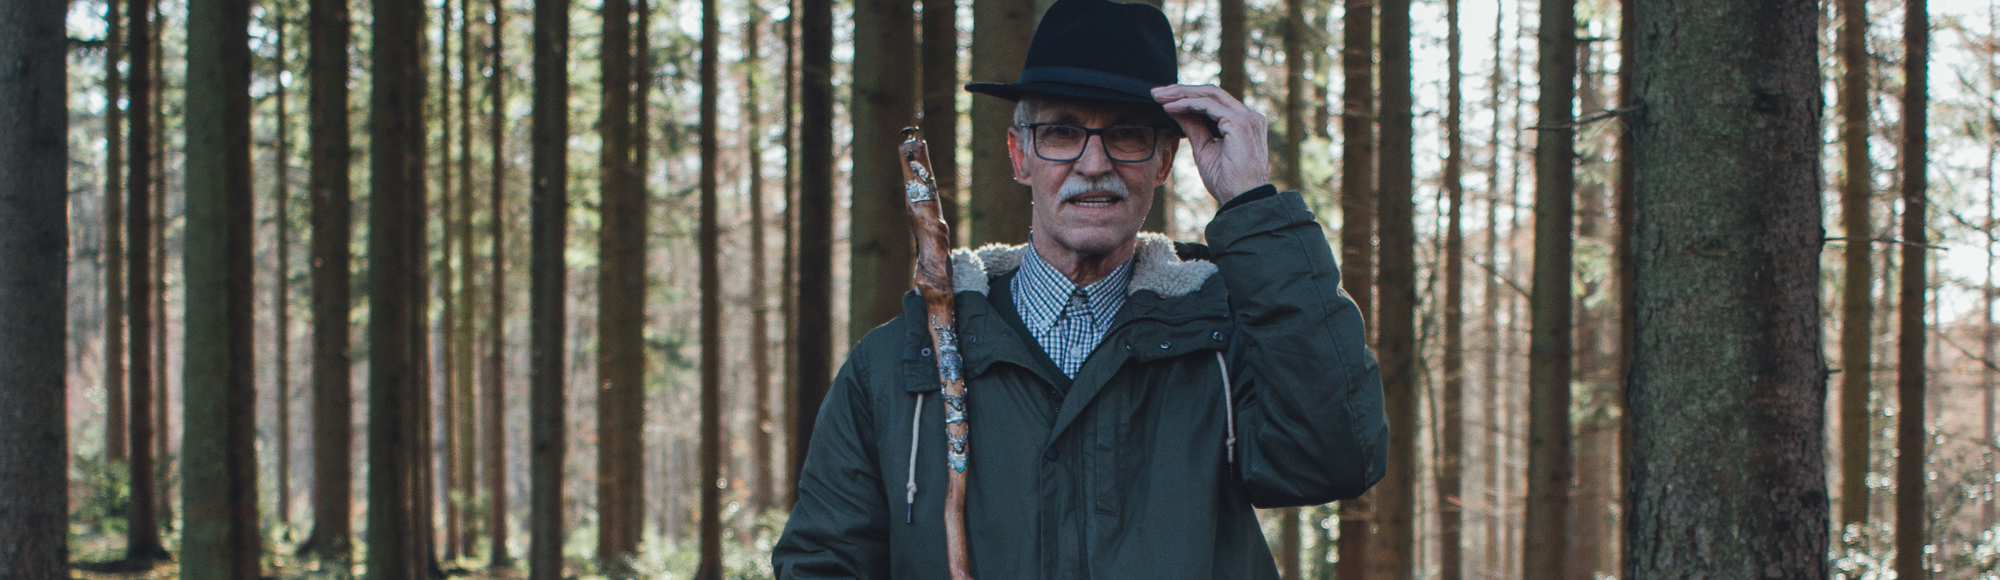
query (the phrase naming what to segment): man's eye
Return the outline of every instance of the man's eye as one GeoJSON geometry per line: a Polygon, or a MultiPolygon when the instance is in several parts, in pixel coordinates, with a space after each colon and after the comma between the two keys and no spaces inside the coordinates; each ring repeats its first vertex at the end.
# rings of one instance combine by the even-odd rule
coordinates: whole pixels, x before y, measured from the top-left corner
{"type": "Polygon", "coordinates": [[[1043,136],[1047,139],[1068,141],[1081,139],[1085,133],[1081,128],[1073,126],[1045,126],[1043,136]]]}

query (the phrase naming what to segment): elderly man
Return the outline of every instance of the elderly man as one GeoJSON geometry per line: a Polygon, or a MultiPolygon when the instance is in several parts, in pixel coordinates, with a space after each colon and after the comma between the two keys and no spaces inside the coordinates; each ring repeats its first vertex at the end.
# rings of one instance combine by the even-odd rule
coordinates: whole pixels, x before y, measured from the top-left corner
{"type": "MultiPolygon", "coordinates": [[[[1144,578],[1278,578],[1253,510],[1349,499],[1366,491],[1384,474],[1387,433],[1378,367],[1365,342],[1361,314],[1339,285],[1338,270],[1322,230],[1297,192],[1279,192],[1268,183],[1265,119],[1217,87],[1178,85],[1173,37],[1163,13],[1151,6],[1095,0],[1061,0],[1049,9],[1035,36],[1020,83],[967,85],[968,90],[1017,101],[1015,125],[1008,136],[1015,178],[1033,191],[1032,238],[1024,245],[955,253],[954,278],[971,447],[966,512],[972,577],[987,579],[1144,578]],[[1184,134],[1204,185],[1221,207],[1206,229],[1209,247],[1138,233],[1157,187],[1167,176],[1184,134]]],[[[922,301],[911,293],[902,316],[863,337],[839,373],[822,408],[801,476],[797,504],[772,556],[779,578],[945,578],[945,420],[922,301]]]]}

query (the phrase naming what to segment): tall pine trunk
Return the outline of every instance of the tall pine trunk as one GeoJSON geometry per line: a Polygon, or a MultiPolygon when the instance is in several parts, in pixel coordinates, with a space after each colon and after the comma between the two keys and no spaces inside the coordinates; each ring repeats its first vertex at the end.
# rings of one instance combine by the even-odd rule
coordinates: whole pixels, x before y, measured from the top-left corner
{"type": "MultiPolygon", "coordinates": [[[[152,241],[150,213],[153,185],[151,140],[156,129],[147,115],[133,115],[128,138],[126,222],[127,237],[125,265],[128,348],[129,409],[151,409],[155,397],[151,323],[154,300],[151,271],[152,241]]],[[[130,428],[127,434],[128,468],[130,488],[127,505],[128,535],[126,559],[136,561],[165,559],[167,555],[160,538],[155,461],[151,448],[155,432],[151,413],[126,413],[130,428]]],[[[127,48],[130,52],[128,100],[131,110],[142,111],[152,108],[153,85],[152,19],[150,0],[130,0],[127,48]]]]}
{"type": "MultiPolygon", "coordinates": [[[[125,283],[123,207],[124,183],[124,127],[119,102],[124,93],[119,65],[125,60],[121,35],[124,31],[119,0],[107,0],[105,48],[106,46],[105,109],[106,161],[102,257],[103,261],[105,298],[104,321],[104,388],[106,397],[104,442],[106,459],[115,462],[127,461],[128,435],[125,336],[125,283]]],[[[145,112],[134,109],[135,115],[144,116],[145,112]]]]}
{"type": "Polygon", "coordinates": [[[1929,540],[1929,511],[1927,497],[1928,456],[1925,400],[1927,361],[1925,355],[1927,325],[1924,318],[1928,289],[1927,182],[1927,133],[1929,22],[1926,0],[1911,0],[1905,4],[1904,29],[1905,50],[1901,164],[1902,230],[1902,263],[1898,321],[1898,364],[1897,456],[1895,482],[1895,569],[1899,577],[1924,578],[1930,569],[1923,560],[1929,540]]]}
{"type": "MultiPolygon", "coordinates": [[[[441,247],[434,268],[437,273],[435,292],[440,303],[436,328],[425,328],[418,340],[426,345],[425,353],[432,352],[431,341],[435,340],[436,361],[427,360],[424,366],[427,372],[435,367],[443,373],[435,388],[442,399],[443,413],[434,416],[428,409],[424,415],[425,429],[430,429],[433,422],[441,421],[443,428],[441,442],[426,436],[427,445],[436,445],[437,452],[425,451],[423,463],[427,480],[435,478],[436,464],[442,463],[442,488],[445,493],[444,516],[444,551],[448,559],[456,554],[455,539],[459,530],[458,512],[450,497],[450,490],[455,488],[455,440],[457,417],[450,412],[456,407],[457,387],[463,380],[454,362],[461,347],[455,332],[458,321],[458,289],[454,286],[460,268],[452,261],[460,244],[453,222],[459,202],[454,195],[453,132],[454,98],[451,54],[453,1],[443,0],[439,7],[436,45],[438,49],[436,119],[439,130],[437,164],[441,247]]],[[[427,502],[437,491],[428,480],[420,492],[427,502]]],[[[421,312],[430,313],[427,306],[421,312]]]]}
{"type": "MultiPolygon", "coordinates": [[[[1382,371],[1386,410],[1390,421],[1404,425],[1420,425],[1419,387],[1416,372],[1420,365],[1416,348],[1416,312],[1418,305],[1415,262],[1412,81],[1410,1],[1387,0],[1382,3],[1381,26],[1382,93],[1380,171],[1377,204],[1380,233],[1380,264],[1377,353],[1382,371]]],[[[1375,490],[1378,553],[1370,555],[1375,577],[1395,580],[1412,578],[1416,567],[1417,431],[1411,428],[1389,442],[1389,470],[1375,490]]]]}
{"type": "MultiPolygon", "coordinates": [[[[956,105],[960,87],[957,63],[959,37],[957,27],[956,0],[922,0],[921,37],[920,126],[927,141],[946,145],[947,150],[956,151],[959,123],[956,105]]],[[[933,174],[938,184],[942,214],[949,224],[957,224],[959,220],[959,168],[955,155],[939,155],[933,162],[933,174]]]]}
{"type": "Polygon", "coordinates": [[[1530,580],[1566,580],[1565,565],[1569,560],[1570,492],[1574,473],[1570,417],[1572,346],[1572,236],[1574,216],[1574,79],[1576,75],[1575,0],[1542,0],[1540,4],[1539,45],[1539,97],[1537,117],[1534,248],[1529,365],[1529,453],[1523,553],[1523,576],[1530,580]]]}
{"type": "Polygon", "coordinates": [[[603,143],[599,164],[601,189],[598,284],[598,489],[599,539],[596,553],[602,568],[615,577],[631,576],[630,561],[636,558],[644,510],[641,481],[643,461],[644,359],[646,205],[639,172],[631,162],[631,8],[629,0],[606,0],[600,9],[603,25],[599,56],[601,109],[598,124],[603,143]]]}
{"type": "MultiPolygon", "coordinates": [[[[290,438],[291,422],[290,351],[290,271],[289,154],[290,150],[286,82],[277,79],[273,92],[275,111],[275,132],[273,142],[275,248],[276,260],[274,298],[273,296],[276,406],[276,516],[280,530],[288,534],[291,517],[290,438]]],[[[270,9],[274,36],[276,77],[281,80],[289,71],[284,39],[288,10],[275,2],[270,9]]]]}
{"type": "MultiPolygon", "coordinates": [[[[1343,24],[1342,70],[1344,74],[1340,198],[1342,209],[1341,243],[1342,247],[1341,274],[1343,286],[1362,313],[1374,313],[1375,176],[1377,159],[1374,79],[1374,0],[1347,0],[1343,24]]],[[[1371,494],[1340,503],[1339,578],[1361,578],[1370,572],[1370,547],[1376,532],[1371,494]]],[[[1374,317],[1364,315],[1364,323],[1372,329],[1374,317]]]]}
{"type": "Polygon", "coordinates": [[[473,75],[472,56],[472,0],[460,0],[458,110],[459,132],[458,184],[457,249],[459,253],[457,315],[454,358],[450,363],[456,366],[455,406],[447,411],[454,416],[453,487],[447,491],[447,504],[454,511],[459,530],[448,542],[454,547],[450,555],[453,559],[470,553],[474,526],[470,504],[475,494],[474,376],[473,363],[477,346],[474,337],[474,272],[472,150],[472,113],[471,88],[473,75]]]}
{"type": "Polygon", "coordinates": [[[800,151],[798,229],[798,277],[796,358],[793,362],[798,383],[789,457],[790,497],[796,502],[796,488],[817,415],[832,377],[832,229],[833,205],[832,184],[834,167],[832,121],[832,0],[800,0],[800,151]]]}
{"type": "Polygon", "coordinates": [[[902,175],[896,147],[903,139],[899,130],[910,125],[917,111],[915,70],[917,63],[913,30],[915,22],[908,0],[859,0],[855,7],[853,80],[850,106],[853,122],[851,185],[850,262],[849,341],[853,341],[901,313],[901,296],[910,285],[912,254],[908,231],[902,226],[903,198],[893,193],[902,191],[902,175]]]}
{"type": "Polygon", "coordinates": [[[353,421],[350,346],[352,213],[350,186],[351,140],[349,132],[348,52],[350,19],[346,2],[339,0],[309,0],[309,44],[311,164],[309,188],[312,202],[312,261],[313,354],[312,358],[314,487],[312,492],[314,529],[300,551],[330,557],[342,557],[350,551],[351,531],[353,421]]]}
{"type": "Polygon", "coordinates": [[[1489,99],[1488,106],[1492,113],[1492,125],[1488,145],[1485,240],[1484,257],[1493,271],[1485,272],[1481,296],[1483,313],[1484,351],[1481,364],[1483,437],[1478,450],[1482,456],[1483,496],[1481,500],[1483,532],[1481,565],[1488,571],[1500,571],[1502,516],[1504,501],[1501,492],[1500,473],[1503,462],[1501,450],[1506,441],[1501,431],[1500,393],[1503,383],[1502,369],[1500,305],[1503,301],[1500,272],[1501,254],[1499,247],[1499,215],[1501,207],[1501,160],[1511,152],[1510,144],[1503,143],[1503,87],[1508,86],[1503,46],[1506,31],[1504,10],[1496,10],[1493,40],[1494,67],[1488,80],[1489,99]]]}
{"type": "Polygon", "coordinates": [[[567,187],[568,96],[569,0],[536,0],[534,6],[533,92],[530,233],[530,370],[529,383],[530,447],[530,580],[555,580],[562,577],[562,545],[565,539],[563,512],[563,475],[566,450],[565,340],[567,187]]]}
{"type": "Polygon", "coordinates": [[[1827,576],[1828,520],[1824,466],[1825,365],[1821,356],[1820,253],[1823,245],[1819,154],[1820,78],[1817,63],[1817,4],[1797,1],[1641,0],[1637,4],[1636,117],[1635,297],[1637,310],[1630,390],[1632,421],[1632,501],[1626,573],[1633,577],[1810,578],[1827,576]]]}
{"type": "Polygon", "coordinates": [[[0,570],[19,580],[69,579],[67,471],[68,464],[65,387],[67,309],[68,211],[65,62],[64,3],[33,0],[0,0],[0,61],[0,119],[0,181],[0,206],[9,209],[0,213],[0,547],[0,570]]]}
{"type": "Polygon", "coordinates": [[[1464,398],[1465,367],[1463,338],[1464,314],[1464,241],[1461,221],[1463,210],[1461,103],[1461,38],[1458,0],[1446,0],[1447,52],[1447,107],[1444,122],[1447,147],[1442,176],[1443,185],[1448,201],[1444,265],[1445,300],[1442,389],[1439,413],[1439,462],[1436,476],[1439,546],[1440,580],[1459,580],[1464,577],[1463,500],[1464,398]]]}
{"type": "MultiPolygon", "coordinates": [[[[1279,163],[1283,188],[1306,191],[1302,170],[1303,146],[1306,135],[1305,125],[1307,85],[1305,81],[1306,58],[1305,47],[1308,35],[1304,12],[1304,0],[1286,0],[1283,39],[1286,73],[1286,89],[1283,113],[1283,139],[1279,163]]],[[[1280,536],[1278,560],[1282,576],[1289,580],[1302,580],[1300,509],[1287,508],[1279,512],[1280,536]]],[[[1164,208],[1167,190],[1162,189],[1162,194],[1156,194],[1156,206],[1164,208]]]]}
{"type": "Polygon", "coordinates": [[[1869,489],[1866,480],[1870,465],[1870,414],[1868,408],[1872,374],[1873,304],[1872,238],[1873,234],[1870,200],[1873,187],[1873,173],[1869,156],[1869,64],[1866,46],[1868,19],[1865,0],[1842,0],[1839,5],[1842,24],[1838,40],[1843,72],[1839,96],[1843,155],[1843,182],[1841,186],[1842,224],[1845,231],[1842,299],[1840,421],[1841,468],[1840,523],[1842,527],[1864,525],[1868,519],[1869,489]]]}
{"type": "Polygon", "coordinates": [[[717,130],[719,17],[716,0],[702,0],[699,122],[700,190],[699,211],[700,373],[700,460],[698,484],[700,490],[699,567],[693,576],[699,580],[720,580],[724,574],[721,547],[721,491],[713,482],[719,481],[722,446],[721,412],[722,346],[718,208],[718,155],[717,130]]]}
{"type": "Polygon", "coordinates": [[[422,477],[416,464],[429,448],[418,427],[419,391],[427,397],[429,384],[423,380],[420,333],[423,318],[420,249],[425,246],[415,215],[423,209],[423,104],[425,93],[419,46],[419,27],[425,20],[421,3],[414,0],[375,0],[372,50],[373,78],[370,101],[370,188],[368,228],[369,289],[368,454],[367,567],[370,580],[411,580],[426,572],[417,565],[425,541],[416,535],[422,477]]]}
{"type": "Polygon", "coordinates": [[[744,112],[746,122],[745,139],[748,162],[748,192],[750,243],[750,301],[751,305],[750,342],[752,373],[752,423],[750,428],[752,473],[749,480],[751,513],[759,515],[772,506],[772,431],[769,320],[765,202],[762,158],[763,144],[763,126],[757,79],[762,70],[759,39],[763,23],[761,10],[752,5],[746,19],[743,38],[745,87],[744,112]]]}
{"type": "MultiPolygon", "coordinates": [[[[249,75],[252,61],[248,41],[250,3],[246,0],[194,0],[188,8],[185,272],[186,276],[183,487],[186,514],[181,557],[183,579],[259,579],[261,550],[256,481],[252,260],[252,201],[249,75]]],[[[135,449],[151,441],[150,427],[135,430],[135,449]]],[[[133,292],[134,304],[151,303],[149,294],[133,292]]],[[[145,206],[143,202],[129,205],[136,216],[145,206]]],[[[135,396],[134,406],[151,405],[135,396]]],[[[134,378],[147,373],[134,366],[134,378]]],[[[133,30],[143,29],[135,17],[133,30]]]]}
{"type": "Polygon", "coordinates": [[[1246,0],[1218,0],[1217,9],[1218,42],[1216,58],[1219,66],[1218,86],[1239,99],[1247,98],[1244,92],[1246,85],[1245,61],[1247,57],[1246,40],[1246,0]]]}
{"type": "MultiPolygon", "coordinates": [[[[1015,182],[1005,136],[1013,123],[1014,104],[1001,99],[977,97],[970,100],[971,188],[967,199],[971,246],[995,243],[1013,244],[1027,241],[1031,215],[1021,210],[1033,200],[1029,189],[1015,182]]],[[[1017,82],[1036,24],[1035,0],[982,0],[974,2],[970,82],[1017,82]]],[[[810,167],[813,114],[817,111],[809,94],[813,89],[814,45],[811,38],[801,37],[806,92],[801,94],[805,161],[810,167]]],[[[808,228],[812,218],[802,214],[800,225],[808,228]]],[[[814,406],[803,408],[801,420],[818,408],[814,406]]],[[[812,375],[801,374],[803,380],[825,381],[812,375]]],[[[808,256],[802,253],[800,264],[812,264],[808,256]]],[[[793,459],[794,466],[802,464],[802,458],[793,459]]],[[[804,450],[795,442],[794,450],[804,450]]]]}
{"type": "MultiPolygon", "coordinates": [[[[1614,232],[1612,246],[1616,276],[1618,332],[1615,365],[1615,400],[1620,410],[1615,441],[1618,470],[1614,478],[1614,498],[1618,501],[1621,527],[1629,529],[1633,514],[1630,476],[1632,472],[1630,379],[1632,366],[1636,318],[1635,297],[1636,286],[1633,238],[1636,208],[1635,195],[1637,160],[1631,110],[1636,112],[1635,95],[1637,33],[1635,0],[1619,0],[1620,29],[1617,106],[1629,111],[1618,119],[1620,126],[1616,134],[1617,175],[1613,190],[1614,232]]],[[[1624,556],[1629,539],[1621,531],[1617,552],[1611,555],[1612,570],[1625,573],[1627,560],[1624,556]]]]}
{"type": "Polygon", "coordinates": [[[506,160],[504,144],[505,104],[503,92],[505,7],[501,0],[491,0],[492,19],[489,42],[490,58],[486,88],[489,106],[487,133],[490,150],[490,246],[491,263],[487,355],[482,397],[482,465],[487,498],[488,566],[498,568],[512,565],[507,543],[509,538],[505,440],[506,426],[506,333],[505,319],[508,309],[506,289],[506,253],[505,234],[508,215],[505,210],[506,160]]]}
{"type": "MultiPolygon", "coordinates": [[[[783,21],[783,45],[786,52],[783,68],[784,82],[783,112],[784,190],[785,202],[782,219],[783,245],[780,269],[780,317],[784,325],[784,339],[782,349],[783,383],[780,397],[782,412],[771,429],[774,433],[788,430],[796,421],[800,388],[798,366],[793,363],[799,353],[798,280],[799,189],[797,145],[798,61],[797,48],[798,0],[787,0],[787,16],[783,21]]],[[[774,501],[769,507],[789,508],[793,502],[788,468],[786,478],[772,477],[769,485],[776,487],[774,501]]],[[[785,437],[789,443],[795,437],[785,437]]]]}

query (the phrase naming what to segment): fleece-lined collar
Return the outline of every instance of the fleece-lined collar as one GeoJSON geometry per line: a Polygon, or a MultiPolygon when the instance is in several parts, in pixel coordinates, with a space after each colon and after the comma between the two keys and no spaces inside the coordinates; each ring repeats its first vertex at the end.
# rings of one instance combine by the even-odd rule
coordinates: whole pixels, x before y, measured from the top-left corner
{"type": "MultiPolygon", "coordinates": [[[[1181,260],[1175,251],[1173,242],[1164,235],[1155,233],[1140,233],[1132,264],[1131,276],[1126,288],[1127,297],[1143,290],[1150,290],[1165,298],[1179,297],[1197,291],[1217,269],[1214,263],[1203,260],[1181,260]]],[[[1019,269],[1027,251],[1027,245],[1007,245],[993,244],[975,250],[957,249],[952,254],[954,291],[959,292],[971,291],[986,295],[989,290],[989,281],[1019,269]]]]}

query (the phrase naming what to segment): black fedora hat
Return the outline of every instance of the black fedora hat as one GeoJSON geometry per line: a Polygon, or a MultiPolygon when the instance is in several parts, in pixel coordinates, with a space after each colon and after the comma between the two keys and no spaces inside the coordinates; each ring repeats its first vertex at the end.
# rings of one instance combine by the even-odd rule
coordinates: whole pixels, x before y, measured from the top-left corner
{"type": "Polygon", "coordinates": [[[1139,103],[1156,103],[1149,91],[1154,87],[1178,84],[1176,44],[1165,13],[1151,5],[1100,0],[1059,0],[1046,11],[1035,33],[1018,83],[974,83],[964,86],[969,91],[1015,100],[1029,93],[1098,100],[1139,103]]]}

